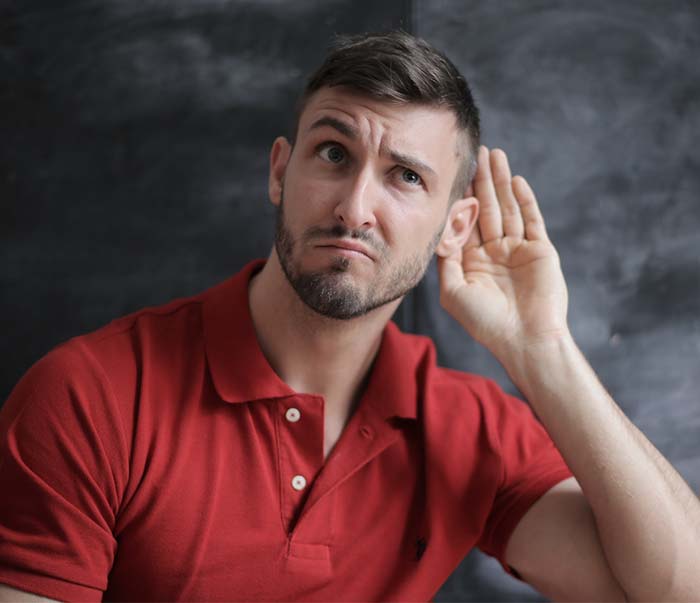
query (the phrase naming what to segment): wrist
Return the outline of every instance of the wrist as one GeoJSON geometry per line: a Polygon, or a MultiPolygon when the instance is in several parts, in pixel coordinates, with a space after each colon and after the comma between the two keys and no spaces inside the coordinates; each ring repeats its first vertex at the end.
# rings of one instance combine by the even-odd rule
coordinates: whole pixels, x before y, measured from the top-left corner
{"type": "Polygon", "coordinates": [[[530,336],[518,335],[502,338],[494,345],[490,347],[490,351],[506,368],[510,365],[519,364],[529,359],[537,359],[560,355],[561,351],[575,344],[570,331],[567,326],[530,336]]]}
{"type": "Polygon", "coordinates": [[[534,382],[542,383],[551,381],[558,374],[564,374],[576,365],[585,361],[571,333],[568,328],[543,334],[527,339],[523,338],[507,342],[494,354],[507,371],[514,384],[525,394],[534,382]]]}

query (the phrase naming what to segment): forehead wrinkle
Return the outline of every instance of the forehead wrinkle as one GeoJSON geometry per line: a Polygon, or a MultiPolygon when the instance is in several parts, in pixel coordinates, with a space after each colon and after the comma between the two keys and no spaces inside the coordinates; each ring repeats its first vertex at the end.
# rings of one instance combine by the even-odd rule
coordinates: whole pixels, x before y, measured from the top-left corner
{"type": "Polygon", "coordinates": [[[308,132],[325,126],[330,127],[338,131],[345,136],[351,139],[355,139],[359,138],[359,130],[354,125],[346,123],[345,121],[329,116],[323,116],[312,123],[306,131],[308,132]]]}
{"type": "Polygon", "coordinates": [[[380,122],[376,123],[371,119],[353,116],[351,121],[367,122],[362,126],[358,126],[354,123],[328,115],[324,115],[314,121],[305,131],[307,133],[323,127],[329,127],[337,131],[352,140],[356,140],[367,139],[371,146],[379,147],[387,129],[386,125],[380,122]],[[362,130],[367,130],[366,135],[362,130]]]}
{"type": "Polygon", "coordinates": [[[328,125],[339,131],[345,126],[344,130],[340,132],[351,138],[362,138],[366,137],[377,144],[381,138],[382,132],[387,129],[386,116],[369,104],[361,97],[354,98],[353,96],[348,100],[344,94],[340,98],[332,97],[319,99],[317,106],[310,111],[321,112],[325,114],[315,120],[306,132],[312,130],[317,122],[321,122],[321,125],[328,125]],[[342,119],[325,113],[329,112],[341,114],[342,119]]]}

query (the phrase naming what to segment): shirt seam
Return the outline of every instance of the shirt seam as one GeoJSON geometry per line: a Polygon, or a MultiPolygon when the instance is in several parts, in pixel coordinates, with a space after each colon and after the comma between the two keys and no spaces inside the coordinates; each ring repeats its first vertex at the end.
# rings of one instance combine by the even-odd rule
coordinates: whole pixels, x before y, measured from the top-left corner
{"type": "Polygon", "coordinates": [[[276,412],[279,402],[275,401],[273,404],[274,408],[270,410],[273,412],[273,421],[275,436],[275,453],[277,469],[277,480],[279,508],[281,526],[287,540],[289,541],[289,535],[285,521],[284,510],[283,490],[282,485],[282,472],[280,455],[281,447],[279,422],[280,418],[278,412],[276,412]]]}
{"type": "MultiPolygon", "coordinates": [[[[131,445],[127,440],[124,425],[124,417],[122,411],[122,407],[119,402],[112,384],[106,371],[101,363],[84,342],[81,342],[81,347],[86,355],[89,356],[99,370],[105,385],[108,389],[111,400],[114,402],[120,418],[121,423],[119,431],[121,443],[126,454],[126,461],[124,487],[119,493],[119,505],[115,510],[113,531],[117,524],[120,511],[122,507],[124,494],[131,477],[131,445]]],[[[116,540],[116,535],[112,535],[116,540]]]]}
{"type": "MultiPolygon", "coordinates": [[[[98,329],[97,332],[112,327],[121,320],[131,319],[128,324],[113,331],[96,336],[95,332],[91,333],[94,337],[94,343],[101,343],[105,340],[132,330],[136,325],[137,319],[142,316],[151,316],[166,317],[177,313],[194,305],[199,306],[200,310],[204,302],[200,299],[184,301],[174,309],[160,312],[155,308],[142,310],[120,317],[98,329]]],[[[90,338],[90,333],[76,337],[79,339],[90,338]]]]}

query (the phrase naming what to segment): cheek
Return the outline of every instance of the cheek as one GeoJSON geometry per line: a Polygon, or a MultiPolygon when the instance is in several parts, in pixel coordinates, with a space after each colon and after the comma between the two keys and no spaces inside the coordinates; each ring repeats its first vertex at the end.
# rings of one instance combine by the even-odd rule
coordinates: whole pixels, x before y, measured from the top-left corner
{"type": "Polygon", "coordinates": [[[378,209],[377,214],[378,223],[383,232],[385,242],[389,247],[397,249],[417,249],[421,246],[428,228],[429,217],[423,212],[411,207],[407,204],[393,203],[378,209]]]}
{"type": "Polygon", "coordinates": [[[290,175],[285,181],[285,204],[294,205],[296,211],[298,207],[306,216],[311,217],[334,205],[333,201],[338,198],[339,188],[338,184],[325,180],[310,178],[297,177],[290,175]]]}

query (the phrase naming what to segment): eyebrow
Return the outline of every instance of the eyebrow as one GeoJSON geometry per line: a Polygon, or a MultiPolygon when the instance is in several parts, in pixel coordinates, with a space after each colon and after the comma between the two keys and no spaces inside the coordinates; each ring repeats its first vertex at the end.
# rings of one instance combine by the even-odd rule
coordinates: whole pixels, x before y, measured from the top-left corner
{"type": "MultiPolygon", "coordinates": [[[[333,128],[348,138],[355,140],[359,138],[359,130],[353,126],[343,121],[330,116],[324,116],[312,123],[307,130],[307,132],[326,126],[333,128]]],[[[426,163],[418,159],[394,150],[388,149],[386,153],[392,160],[412,170],[429,174],[434,177],[437,173],[426,163]]]]}
{"type": "Polygon", "coordinates": [[[389,149],[388,154],[392,160],[414,171],[418,172],[427,173],[432,176],[436,176],[435,172],[429,165],[418,159],[389,149]]]}
{"type": "Polygon", "coordinates": [[[315,121],[307,130],[308,132],[321,127],[328,126],[335,129],[347,137],[353,139],[359,138],[359,133],[358,129],[338,119],[328,116],[324,116],[315,121]]]}

